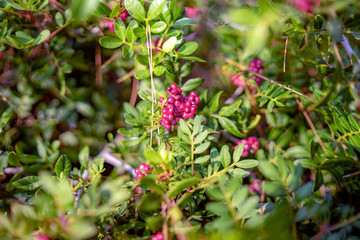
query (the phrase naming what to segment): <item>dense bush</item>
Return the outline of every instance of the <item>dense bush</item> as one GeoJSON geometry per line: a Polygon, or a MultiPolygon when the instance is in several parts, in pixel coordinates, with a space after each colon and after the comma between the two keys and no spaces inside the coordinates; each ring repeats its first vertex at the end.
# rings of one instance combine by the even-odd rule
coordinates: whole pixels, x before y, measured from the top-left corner
{"type": "Polygon", "coordinates": [[[0,150],[0,239],[299,239],[357,239],[360,234],[359,178],[360,128],[360,53],[360,3],[356,0],[291,0],[206,1],[144,0],[0,0],[1,37],[0,58],[0,150]]]}

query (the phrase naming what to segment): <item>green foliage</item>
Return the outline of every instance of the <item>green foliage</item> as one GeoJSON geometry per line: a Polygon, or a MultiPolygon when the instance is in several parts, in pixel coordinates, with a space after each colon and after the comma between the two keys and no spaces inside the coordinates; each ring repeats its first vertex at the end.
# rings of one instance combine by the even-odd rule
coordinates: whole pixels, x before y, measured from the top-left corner
{"type": "Polygon", "coordinates": [[[120,1],[76,0],[72,1],[2,0],[0,4],[1,29],[0,34],[0,179],[1,186],[0,215],[0,239],[149,239],[156,233],[163,232],[165,239],[355,239],[359,228],[359,158],[360,149],[359,80],[359,2],[354,0],[332,1],[301,1],[308,9],[294,1],[222,1],[130,0],[120,1]],[[175,119],[176,124],[168,131],[162,126],[164,103],[170,99],[167,87],[175,82],[185,95],[196,94],[200,98],[194,118],[175,119]],[[262,68],[256,69],[247,67],[256,59],[261,59],[262,68]]]}

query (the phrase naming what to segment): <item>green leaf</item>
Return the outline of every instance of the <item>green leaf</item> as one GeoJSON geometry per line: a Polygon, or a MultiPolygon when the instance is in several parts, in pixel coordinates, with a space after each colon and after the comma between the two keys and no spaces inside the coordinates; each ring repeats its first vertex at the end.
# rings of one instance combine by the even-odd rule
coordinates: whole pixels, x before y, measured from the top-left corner
{"type": "Polygon", "coordinates": [[[135,42],[137,38],[134,33],[134,28],[135,30],[138,26],[138,25],[137,21],[133,20],[131,20],[127,27],[126,32],[125,34],[127,39],[130,43],[134,43],[135,42]]]}
{"type": "Polygon", "coordinates": [[[252,168],[258,166],[259,162],[258,160],[251,159],[249,160],[243,160],[236,163],[236,166],[240,168],[244,168],[247,169],[252,168]]]}
{"type": "Polygon", "coordinates": [[[164,43],[162,47],[162,50],[167,53],[168,53],[173,50],[177,42],[177,38],[176,37],[172,37],[165,42],[164,43]]]}
{"type": "Polygon", "coordinates": [[[58,160],[55,166],[55,170],[56,176],[60,178],[62,172],[65,178],[68,178],[70,174],[71,168],[72,170],[71,162],[66,155],[62,155],[58,160]]]}
{"type": "Polygon", "coordinates": [[[88,169],[89,165],[89,148],[88,146],[84,146],[79,153],[78,157],[80,165],[85,169],[88,169]]]}
{"type": "Polygon", "coordinates": [[[72,1],[71,2],[71,7],[72,15],[74,18],[86,20],[91,14],[95,12],[99,3],[99,1],[97,0],[74,0],[72,1]]]}
{"type": "Polygon", "coordinates": [[[276,182],[265,182],[264,189],[266,193],[272,196],[274,196],[278,197],[286,195],[286,191],[285,190],[281,184],[276,182]]]}
{"type": "Polygon", "coordinates": [[[235,168],[230,170],[229,169],[229,174],[233,176],[233,177],[242,178],[249,176],[250,174],[249,172],[243,169],[239,168],[235,168]]]}
{"type": "Polygon", "coordinates": [[[181,91],[187,92],[192,91],[199,87],[200,86],[201,86],[204,81],[204,79],[202,78],[194,78],[187,80],[184,84],[181,89],[183,90],[181,91]]]}
{"type": "Polygon", "coordinates": [[[134,48],[131,46],[125,46],[122,48],[123,52],[122,53],[124,58],[127,59],[129,59],[133,57],[135,52],[134,48]]]}
{"type": "Polygon", "coordinates": [[[314,182],[310,182],[312,181],[306,183],[298,189],[296,190],[295,195],[295,199],[299,202],[305,199],[312,193],[313,183],[314,182]]]}
{"type": "Polygon", "coordinates": [[[99,42],[101,46],[105,48],[112,49],[120,47],[122,44],[123,43],[122,40],[115,38],[107,36],[100,38],[99,42]]]}
{"type": "MultiPolygon", "coordinates": [[[[193,132],[193,136],[194,136],[199,133],[201,126],[201,121],[200,116],[196,116],[194,121],[193,132]]],[[[201,140],[199,143],[202,142],[201,140]]],[[[196,142],[196,140],[194,141],[196,142]]],[[[196,144],[198,143],[194,143],[196,144]]]]}
{"type": "Polygon", "coordinates": [[[195,138],[194,142],[195,146],[196,144],[200,144],[202,142],[207,138],[208,134],[209,134],[207,130],[205,130],[205,131],[201,133],[195,138]]]}
{"type": "Polygon", "coordinates": [[[214,113],[218,110],[219,104],[219,99],[223,91],[219,91],[212,99],[210,103],[210,112],[209,112],[210,114],[214,113]]]}
{"type": "Polygon", "coordinates": [[[221,116],[228,117],[232,115],[239,107],[242,102],[242,99],[240,99],[236,100],[233,104],[226,106],[222,107],[219,112],[220,117],[221,116]]]}
{"type": "Polygon", "coordinates": [[[12,0],[5,0],[10,6],[18,10],[26,10],[25,6],[22,5],[17,3],[12,0]]]}
{"type": "Polygon", "coordinates": [[[0,133],[2,132],[4,127],[6,124],[10,119],[11,118],[14,111],[13,109],[9,107],[9,108],[6,109],[2,114],[0,120],[0,133]]]}
{"type": "Polygon", "coordinates": [[[32,45],[36,45],[40,44],[46,40],[50,35],[50,31],[46,29],[42,31],[41,31],[37,38],[36,38],[32,44],[32,45]]]}
{"type": "Polygon", "coordinates": [[[13,183],[13,187],[14,186],[17,188],[24,190],[33,190],[37,189],[40,185],[39,177],[35,176],[27,176],[29,177],[25,177],[13,183]]]}
{"type": "Polygon", "coordinates": [[[14,152],[10,152],[7,157],[7,162],[11,165],[17,167],[21,166],[20,163],[20,159],[19,155],[14,152]]]}
{"type": "Polygon", "coordinates": [[[193,56],[179,56],[179,58],[189,60],[200,62],[202,62],[206,63],[206,61],[200,58],[193,56]]]}
{"type": "Polygon", "coordinates": [[[207,150],[207,149],[210,145],[210,142],[206,142],[202,144],[197,147],[196,148],[194,152],[194,154],[198,154],[202,153],[207,150]]]}
{"type": "Polygon", "coordinates": [[[161,163],[162,163],[162,159],[160,155],[152,149],[150,148],[148,148],[144,153],[144,157],[149,160],[152,165],[157,165],[161,163]]]}
{"type": "Polygon", "coordinates": [[[286,181],[286,185],[289,189],[290,191],[294,191],[299,185],[302,176],[303,170],[301,164],[297,164],[292,172],[290,172],[289,176],[288,176],[286,181]]]}
{"type": "Polygon", "coordinates": [[[272,163],[265,160],[261,161],[260,160],[259,168],[260,172],[266,177],[272,180],[276,181],[281,182],[280,172],[279,171],[277,167],[272,163]]]}
{"type": "Polygon", "coordinates": [[[220,152],[221,162],[222,166],[225,168],[229,166],[231,162],[231,158],[228,145],[223,145],[223,146],[220,152]]]}
{"type": "Polygon", "coordinates": [[[198,44],[197,42],[188,42],[184,44],[179,48],[178,53],[184,55],[189,55],[193,53],[197,50],[199,45],[198,44]]]}
{"type": "Polygon", "coordinates": [[[146,37],[146,29],[142,27],[137,27],[133,29],[133,32],[135,36],[139,38],[146,37]]]}
{"type": "Polygon", "coordinates": [[[115,19],[114,22],[114,28],[115,32],[119,39],[123,42],[125,42],[126,36],[126,27],[121,19],[115,19]]]}
{"type": "Polygon", "coordinates": [[[177,196],[179,194],[183,191],[189,187],[198,183],[200,179],[196,177],[192,177],[190,178],[186,178],[182,180],[177,182],[168,190],[167,195],[170,199],[177,196]]]}
{"type": "Polygon", "coordinates": [[[201,164],[207,162],[210,158],[210,156],[208,155],[204,156],[203,156],[196,158],[194,163],[197,164],[201,164]]]}
{"type": "Polygon", "coordinates": [[[167,27],[166,23],[162,21],[159,21],[157,22],[152,25],[151,26],[150,28],[152,33],[158,34],[159,33],[163,32],[166,28],[167,27]]]}
{"type": "Polygon", "coordinates": [[[314,184],[312,190],[314,192],[318,190],[323,184],[323,176],[320,169],[317,169],[315,176],[315,179],[314,184]]]}
{"type": "Polygon", "coordinates": [[[258,113],[255,117],[250,123],[247,127],[247,128],[245,129],[250,130],[256,127],[260,121],[261,119],[261,115],[259,114],[258,113]]]}
{"type": "Polygon", "coordinates": [[[244,143],[242,143],[238,145],[235,150],[233,154],[233,159],[234,163],[238,162],[238,160],[239,162],[242,155],[244,147],[244,143]]]}
{"type": "Polygon", "coordinates": [[[151,4],[148,10],[147,18],[149,21],[154,19],[160,15],[162,13],[167,1],[165,0],[154,0],[151,4]]]}
{"type": "Polygon", "coordinates": [[[131,16],[137,20],[141,21],[145,21],[146,17],[145,10],[144,6],[137,0],[125,0],[125,7],[128,12],[131,16]]]}
{"type": "Polygon", "coordinates": [[[62,26],[64,23],[64,18],[62,14],[60,13],[62,12],[57,12],[55,15],[55,21],[58,26],[62,26]]]}
{"type": "Polygon", "coordinates": [[[161,65],[158,65],[154,67],[153,71],[156,76],[160,76],[161,75],[165,72],[166,68],[165,67],[161,65]]]}
{"type": "Polygon", "coordinates": [[[186,123],[183,119],[180,119],[180,126],[182,131],[189,136],[191,135],[191,131],[187,124],[186,123]]]}
{"type": "Polygon", "coordinates": [[[234,122],[229,119],[225,117],[222,117],[218,118],[220,125],[227,131],[231,134],[238,137],[243,137],[244,135],[239,131],[234,122]]]}
{"type": "Polygon", "coordinates": [[[182,18],[178,20],[173,24],[174,29],[175,28],[183,28],[184,26],[191,25],[195,25],[196,23],[195,21],[189,18],[182,18]]]}

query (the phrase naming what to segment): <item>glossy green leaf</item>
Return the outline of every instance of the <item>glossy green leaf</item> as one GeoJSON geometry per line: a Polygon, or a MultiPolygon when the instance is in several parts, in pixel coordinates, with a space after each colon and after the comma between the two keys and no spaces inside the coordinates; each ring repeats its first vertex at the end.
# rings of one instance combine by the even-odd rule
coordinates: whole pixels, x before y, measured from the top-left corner
{"type": "Polygon", "coordinates": [[[196,23],[195,21],[189,18],[185,18],[187,17],[183,18],[182,18],[176,21],[173,25],[174,28],[183,28],[185,26],[191,25],[195,25],[196,23]]]}
{"type": "Polygon", "coordinates": [[[7,157],[7,162],[12,166],[19,167],[20,165],[20,156],[14,152],[10,152],[7,157]]]}
{"type": "Polygon", "coordinates": [[[175,37],[171,37],[171,38],[164,42],[163,47],[162,45],[162,50],[167,53],[168,53],[173,50],[176,44],[177,40],[177,38],[175,37]]]}
{"type": "Polygon", "coordinates": [[[210,142],[206,142],[202,144],[195,148],[194,154],[198,154],[202,153],[206,151],[210,145],[210,142]]]}
{"type": "Polygon", "coordinates": [[[244,168],[246,169],[253,168],[259,165],[259,161],[258,160],[250,159],[245,159],[247,160],[243,160],[236,163],[236,166],[240,168],[244,168]]]}
{"type": "Polygon", "coordinates": [[[39,177],[35,176],[27,176],[29,177],[20,178],[22,179],[18,180],[12,184],[15,187],[19,189],[26,190],[33,190],[37,189],[40,185],[39,177]]]}
{"type": "Polygon", "coordinates": [[[198,44],[197,42],[188,42],[184,44],[178,49],[178,53],[184,55],[189,55],[193,53],[197,50],[199,45],[198,44]]]}
{"type": "Polygon", "coordinates": [[[197,164],[201,164],[206,162],[209,161],[210,157],[209,155],[205,155],[207,156],[202,156],[195,159],[194,163],[197,164]]]}
{"type": "Polygon", "coordinates": [[[88,169],[89,165],[89,148],[88,146],[84,146],[79,153],[78,160],[79,158],[79,162],[82,168],[83,167],[84,169],[88,169]]]}
{"type": "Polygon", "coordinates": [[[191,131],[189,127],[183,119],[180,119],[180,126],[182,131],[189,136],[191,135],[191,131]]]}
{"type": "Polygon", "coordinates": [[[227,131],[231,134],[238,137],[242,137],[244,136],[239,130],[236,126],[234,122],[231,120],[225,117],[221,117],[219,118],[218,118],[220,125],[227,131]]]}
{"type": "Polygon", "coordinates": [[[228,145],[223,145],[223,147],[222,147],[220,152],[221,162],[222,166],[225,168],[229,166],[231,162],[231,158],[228,145]]]}
{"type": "Polygon", "coordinates": [[[240,178],[244,178],[250,175],[251,174],[247,171],[243,169],[239,168],[236,168],[229,170],[229,174],[233,176],[233,177],[240,178]]]}
{"type": "Polygon", "coordinates": [[[141,2],[137,0],[125,0],[124,4],[126,9],[131,16],[137,20],[141,21],[145,21],[146,18],[145,9],[143,5],[143,4],[139,3],[141,2]]]}
{"type": "Polygon", "coordinates": [[[202,143],[207,137],[209,133],[208,132],[206,129],[205,131],[201,133],[195,138],[194,143],[195,145],[198,144],[202,143]]]}
{"type": "Polygon", "coordinates": [[[55,170],[56,176],[60,178],[62,172],[65,178],[68,178],[70,174],[71,168],[72,170],[71,162],[67,156],[63,155],[58,159],[58,160],[55,166],[55,170]]]}
{"type": "Polygon", "coordinates": [[[101,46],[105,48],[112,49],[117,48],[121,46],[123,42],[119,39],[107,36],[105,37],[100,38],[99,42],[101,46]]]}
{"type": "Polygon", "coordinates": [[[125,41],[126,37],[126,27],[121,19],[115,19],[114,22],[114,30],[119,39],[123,42],[125,41]]]}
{"type": "Polygon", "coordinates": [[[211,100],[210,105],[210,109],[209,113],[211,114],[216,112],[218,110],[219,104],[219,100],[221,95],[223,91],[219,91],[211,100]]]}
{"type": "Polygon", "coordinates": [[[166,28],[167,27],[166,23],[162,21],[159,21],[157,22],[152,25],[151,26],[150,28],[152,33],[158,34],[159,33],[163,32],[166,28]]]}
{"type": "Polygon", "coordinates": [[[181,89],[185,92],[189,92],[194,90],[201,86],[204,81],[204,79],[202,78],[191,78],[193,79],[188,79],[183,85],[181,89]]]}
{"type": "Polygon", "coordinates": [[[228,117],[232,115],[239,107],[242,102],[242,99],[239,99],[237,100],[233,103],[231,105],[225,106],[220,109],[219,114],[221,116],[228,117]]]}
{"type": "Polygon", "coordinates": [[[1,133],[3,129],[6,124],[11,118],[13,114],[14,110],[10,107],[6,109],[2,114],[0,120],[0,133],[1,133]]]}
{"type": "Polygon", "coordinates": [[[147,19],[149,21],[154,19],[160,15],[162,13],[167,1],[165,0],[154,0],[151,4],[148,10],[147,19]]]}

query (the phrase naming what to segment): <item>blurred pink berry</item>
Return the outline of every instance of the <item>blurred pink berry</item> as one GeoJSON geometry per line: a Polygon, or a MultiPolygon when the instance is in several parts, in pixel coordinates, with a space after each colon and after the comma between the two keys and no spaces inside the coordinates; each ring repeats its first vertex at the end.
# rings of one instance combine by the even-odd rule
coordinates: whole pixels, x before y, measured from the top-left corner
{"type": "Polygon", "coordinates": [[[193,19],[198,15],[199,11],[199,10],[196,6],[192,8],[188,7],[185,8],[185,13],[186,17],[193,19]]]}
{"type": "Polygon", "coordinates": [[[257,193],[261,194],[261,190],[260,185],[262,182],[262,180],[258,179],[256,180],[251,184],[249,185],[249,189],[250,193],[256,192],[257,193]]]}
{"type": "Polygon", "coordinates": [[[293,2],[294,6],[295,6],[301,11],[307,13],[312,13],[313,11],[313,7],[315,6],[319,6],[320,3],[316,1],[310,0],[294,0],[293,2]]]}
{"type": "Polygon", "coordinates": [[[163,233],[162,232],[158,232],[152,236],[151,240],[163,240],[164,238],[163,233]]]}

